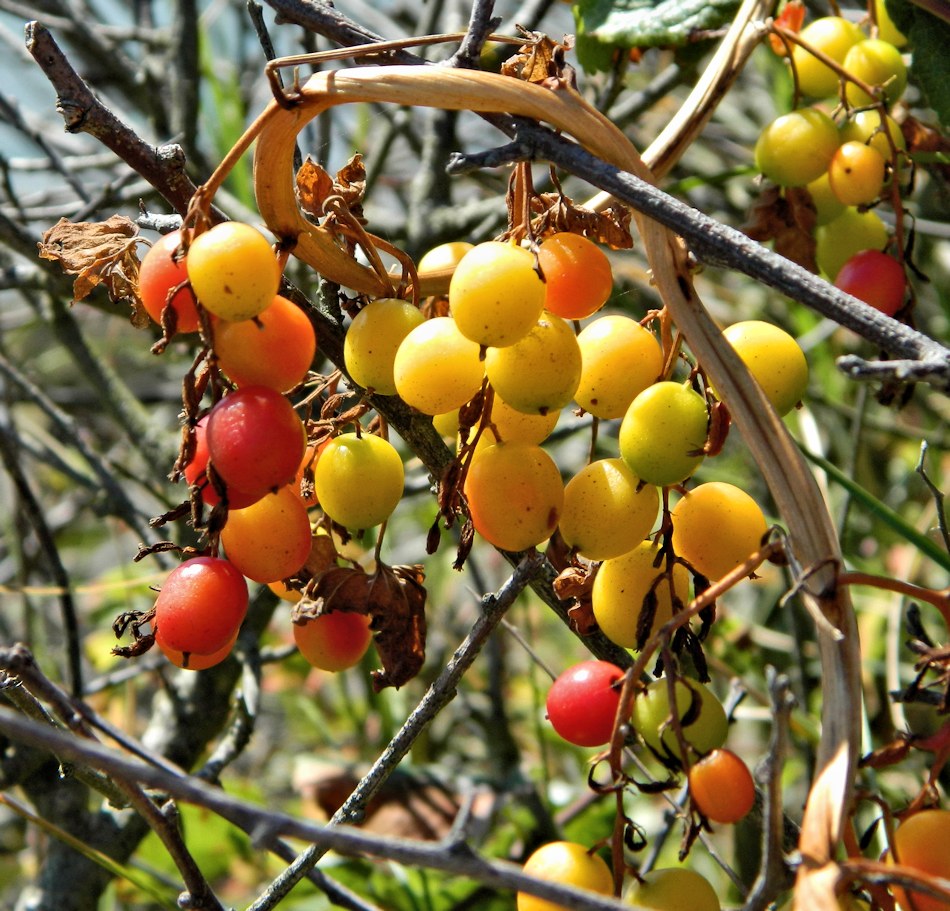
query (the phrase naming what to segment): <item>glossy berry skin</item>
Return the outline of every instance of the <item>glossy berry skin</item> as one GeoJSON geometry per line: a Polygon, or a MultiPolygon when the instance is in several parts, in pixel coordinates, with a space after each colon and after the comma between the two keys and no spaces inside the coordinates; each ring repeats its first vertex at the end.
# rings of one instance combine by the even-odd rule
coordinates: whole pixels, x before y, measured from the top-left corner
{"type": "Polygon", "coordinates": [[[524,337],[534,326],[544,306],[545,287],[535,268],[534,256],[527,250],[507,242],[487,241],[476,246],[462,257],[452,276],[449,291],[451,313],[462,335],[482,346],[507,347],[524,337]]]}
{"type": "Polygon", "coordinates": [[[452,317],[436,317],[427,320],[410,331],[401,342],[394,358],[393,369],[395,387],[399,395],[407,404],[428,415],[442,414],[457,408],[469,401],[480,389],[484,375],[484,366],[480,358],[480,345],[463,336],[452,317]]]}
{"type": "Polygon", "coordinates": [[[672,540],[675,553],[687,561],[697,571],[712,581],[718,580],[741,564],[760,547],[767,530],[767,522],[761,509],[752,497],[737,486],[723,482],[707,482],[692,489],[676,504],[671,513],[673,527],[672,540]]]}
{"type": "Polygon", "coordinates": [[[491,445],[474,457],[465,480],[464,490],[475,530],[485,539],[503,550],[517,552],[539,545],[551,535],[557,526],[563,505],[563,486],[558,468],[551,456],[536,445],[514,442],[491,445]]]}
{"type": "Polygon", "coordinates": [[[840,142],[837,126],[828,115],[814,108],[804,108],[780,116],[764,129],[757,140],[754,153],[756,167],[768,179],[782,187],[805,186],[825,172],[840,142]]]}
{"type": "MultiPolygon", "coordinates": [[[[866,39],[854,45],[844,58],[843,65],[847,71],[872,87],[880,87],[883,97],[891,104],[902,96],[907,84],[907,70],[899,50],[888,42],[881,39],[866,39]]],[[[876,100],[852,82],[848,82],[846,89],[846,98],[853,107],[862,107],[871,104],[876,100]]]]}
{"type": "MultiPolygon", "coordinates": [[[[932,876],[950,880],[950,811],[942,809],[929,809],[913,814],[902,821],[895,832],[894,845],[896,857],[889,853],[888,859],[932,876]]],[[[946,911],[950,906],[950,900],[937,898],[918,892],[909,892],[894,886],[892,890],[900,908],[904,911],[946,911]]]]}
{"type": "Polygon", "coordinates": [[[358,664],[372,642],[369,617],[358,613],[338,611],[332,611],[293,625],[294,638],[300,652],[310,665],[319,669],[334,672],[345,670],[358,664]]]}
{"type": "Polygon", "coordinates": [[[567,320],[579,320],[590,316],[602,307],[610,296],[613,282],[610,262],[602,249],[589,239],[581,235],[569,232],[561,232],[550,236],[541,243],[538,253],[538,260],[544,275],[546,293],[544,309],[567,320]]]}
{"type": "Polygon", "coordinates": [[[652,911],[720,911],[721,905],[713,887],[702,875],[690,869],[677,867],[655,869],[645,875],[642,882],[633,883],[624,893],[624,903],[652,911]]]}
{"type": "Polygon", "coordinates": [[[226,660],[232,652],[240,630],[236,630],[233,636],[223,647],[208,655],[199,655],[195,653],[188,653],[172,650],[160,636],[156,636],[156,644],[168,660],[177,667],[192,671],[205,670],[216,666],[226,660]]]}
{"type": "Polygon", "coordinates": [[[354,317],[344,339],[344,357],[346,368],[353,380],[359,385],[383,395],[393,395],[397,392],[393,370],[396,353],[403,339],[415,328],[425,321],[421,311],[409,302],[394,298],[381,298],[370,302],[354,317]]]}
{"type": "Polygon", "coordinates": [[[582,358],[582,368],[574,400],[587,412],[603,419],[622,418],[633,399],[660,376],[663,366],[662,348],[652,332],[630,317],[616,314],[597,317],[587,324],[576,337],[582,358]]]}
{"type": "Polygon", "coordinates": [[[316,351],[317,341],[313,326],[304,311],[289,300],[278,294],[266,309],[254,319],[235,322],[219,319],[214,326],[214,349],[222,369],[237,386],[263,385],[273,388],[279,392],[289,392],[302,382],[310,369],[316,351]]]}
{"type": "Polygon", "coordinates": [[[636,476],[646,483],[662,486],[680,483],[692,474],[702,462],[704,457],[702,452],[707,436],[708,415],[705,399],[694,390],[674,381],[662,381],[648,387],[636,396],[625,413],[619,432],[619,447],[620,455],[636,476]]]}
{"type": "MultiPolygon", "coordinates": [[[[822,52],[840,65],[849,50],[864,37],[859,27],[840,16],[829,16],[814,20],[801,30],[800,37],[810,46],[822,52]]],[[[800,91],[813,98],[823,98],[837,94],[839,87],[839,77],[837,73],[802,46],[795,44],[792,50],[792,57],[800,91]]]]}
{"type": "Polygon", "coordinates": [[[604,745],[610,741],[620,701],[620,687],[624,674],[620,668],[607,661],[589,660],[570,667],[557,677],[548,692],[546,703],[547,716],[555,730],[564,740],[581,747],[595,747],[604,745]]]}
{"type": "Polygon", "coordinates": [[[842,266],[835,280],[835,286],[861,300],[888,316],[894,316],[903,306],[907,283],[903,266],[893,257],[881,251],[875,250],[865,250],[854,255],[842,266]]]}
{"type": "MultiPolygon", "coordinates": [[[[155,323],[161,324],[163,311],[171,289],[187,284],[188,276],[184,256],[178,255],[182,242],[181,231],[174,231],[163,236],[150,247],[141,262],[139,274],[139,291],[144,308],[155,323]]],[[[194,296],[189,286],[180,288],[171,299],[171,305],[176,314],[176,331],[184,333],[197,332],[200,322],[194,296]]]]}
{"type": "MultiPolygon", "coordinates": [[[[689,750],[700,756],[723,746],[728,732],[728,720],[720,702],[708,687],[694,680],[680,678],[675,681],[674,689],[677,714],[684,740],[689,750]]],[[[652,682],[644,693],[637,696],[633,705],[632,724],[648,746],[661,755],[682,759],[682,751],[673,725],[668,680],[662,678],[652,682]]]]}
{"type": "Polygon", "coordinates": [[[243,575],[256,582],[267,584],[288,578],[300,570],[310,553],[312,540],[310,522],[306,506],[292,485],[288,485],[266,495],[248,507],[230,510],[221,533],[221,543],[228,558],[243,575]]]}
{"type": "Polygon", "coordinates": [[[585,466],[565,486],[564,505],[560,521],[560,532],[566,543],[587,559],[594,561],[605,560],[621,556],[639,545],[653,528],[659,505],[659,492],[653,485],[643,485],[622,459],[602,459],[585,466]]]}
{"type": "MultiPolygon", "coordinates": [[[[198,485],[204,505],[214,507],[221,499],[208,474],[209,453],[207,443],[207,429],[208,415],[205,415],[195,427],[195,448],[191,460],[184,469],[183,476],[189,485],[198,485]]],[[[240,509],[250,505],[260,498],[261,494],[244,492],[231,485],[226,485],[226,496],[229,508],[240,509]]]]}
{"type": "Polygon", "coordinates": [[[885,179],[885,159],[875,147],[856,141],[846,141],[838,148],[829,165],[828,172],[829,183],[832,191],[841,203],[847,206],[868,205],[880,196],[885,179]]]}
{"type": "Polygon", "coordinates": [[[626,648],[635,648],[638,643],[638,632],[645,599],[651,589],[657,598],[651,628],[647,631],[650,636],[672,618],[674,605],[673,593],[679,603],[677,609],[689,602],[689,574],[683,564],[675,563],[672,572],[672,593],[669,577],[664,575],[665,566],[656,564],[660,556],[658,546],[648,539],[619,557],[604,560],[596,574],[591,594],[594,616],[603,634],[616,644],[626,648]]]}
{"type": "Polygon", "coordinates": [[[210,412],[207,428],[207,444],[213,466],[225,483],[258,498],[294,480],[305,449],[304,427],[289,401],[274,389],[263,386],[247,386],[237,390],[218,402],[210,412]]]}
{"type": "Polygon", "coordinates": [[[236,222],[223,222],[196,236],[189,247],[186,264],[193,291],[205,309],[222,319],[236,321],[250,319],[262,313],[272,302],[278,291],[281,273],[277,259],[265,237],[252,226],[236,222]]]}
{"type": "Polygon", "coordinates": [[[780,416],[789,413],[806,393],[809,374],[808,363],[804,353],[795,338],[779,326],[760,320],[747,320],[730,325],[723,330],[723,337],[734,349],[780,416]]]}
{"type": "Polygon", "coordinates": [[[381,524],[389,518],[402,497],[404,484],[404,468],[398,452],[388,441],[374,435],[349,433],[339,435],[330,441],[322,451],[314,469],[314,492],[327,515],[339,524],[351,529],[367,529],[381,524]]]}
{"type": "MultiPolygon", "coordinates": [[[[523,868],[524,872],[543,880],[570,885],[606,896],[613,894],[613,879],[609,868],[604,860],[597,854],[590,854],[584,846],[575,842],[557,841],[542,845],[526,861],[523,868]]],[[[518,892],[516,900],[517,911],[571,911],[567,906],[540,899],[524,892],[518,892]]]]}
{"type": "Polygon", "coordinates": [[[178,652],[211,655],[229,643],[245,617],[248,605],[248,590],[244,577],[228,560],[208,556],[200,556],[184,562],[173,570],[165,581],[155,603],[154,627],[156,639],[162,647],[178,652]]]}
{"type": "Polygon", "coordinates": [[[691,765],[688,777],[690,795],[696,808],[712,822],[730,824],[738,822],[751,811],[755,800],[755,786],[751,773],[743,760],[730,750],[722,748],[712,751],[691,765]]]}

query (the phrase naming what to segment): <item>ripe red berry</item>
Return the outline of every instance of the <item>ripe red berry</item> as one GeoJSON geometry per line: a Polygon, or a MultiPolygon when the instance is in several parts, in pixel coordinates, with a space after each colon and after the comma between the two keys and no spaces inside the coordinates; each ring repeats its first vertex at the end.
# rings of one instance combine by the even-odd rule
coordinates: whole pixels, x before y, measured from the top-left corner
{"type": "Polygon", "coordinates": [[[625,673],[614,664],[600,660],[588,660],[572,666],[556,678],[547,695],[546,708],[549,720],[557,733],[568,742],[585,747],[601,746],[610,741],[620,700],[620,684],[625,673]]]}
{"type": "Polygon", "coordinates": [[[881,251],[870,249],[855,253],[841,268],[835,280],[835,286],[857,298],[889,316],[893,316],[902,307],[906,288],[906,277],[903,266],[893,257],[881,251]]]}
{"type": "Polygon", "coordinates": [[[166,579],[155,603],[154,625],[156,640],[163,651],[169,651],[209,655],[224,647],[231,640],[244,618],[248,605],[248,591],[246,581],[239,571],[227,560],[208,556],[200,556],[184,562],[174,569],[166,579]]]}

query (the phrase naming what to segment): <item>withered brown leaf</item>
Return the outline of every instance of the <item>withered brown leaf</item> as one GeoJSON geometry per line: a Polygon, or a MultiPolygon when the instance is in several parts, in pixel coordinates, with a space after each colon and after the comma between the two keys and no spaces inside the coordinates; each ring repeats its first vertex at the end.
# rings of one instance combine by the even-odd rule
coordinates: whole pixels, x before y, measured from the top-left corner
{"type": "Polygon", "coordinates": [[[332,197],[339,197],[349,212],[358,218],[362,219],[362,201],[365,189],[365,169],[361,155],[355,154],[338,172],[335,179],[321,166],[310,158],[303,163],[296,176],[296,183],[299,201],[302,208],[309,213],[317,217],[323,217],[326,213],[326,202],[332,197]]]}
{"type": "Polygon", "coordinates": [[[501,67],[501,74],[555,89],[568,85],[573,86],[577,80],[573,69],[565,60],[565,54],[573,48],[574,40],[572,36],[565,36],[561,42],[556,42],[549,37],[538,33],[529,33],[530,42],[522,46],[516,54],[505,61],[501,67]]]}
{"type": "Polygon", "coordinates": [[[334,610],[354,612],[370,616],[375,645],[383,667],[373,673],[373,686],[378,691],[389,686],[398,687],[404,685],[418,673],[424,661],[426,636],[424,572],[421,566],[390,566],[380,563],[374,573],[368,573],[359,566],[343,567],[334,565],[315,576],[307,590],[308,598],[298,603],[293,612],[295,623],[334,610]]]}
{"type": "Polygon", "coordinates": [[[139,261],[135,252],[139,231],[134,222],[124,216],[115,215],[103,222],[72,222],[64,218],[46,232],[38,245],[40,258],[58,262],[67,274],[76,276],[73,286],[74,301],[82,301],[100,284],[104,285],[113,301],[130,300],[138,304],[138,283],[139,261]]]}
{"type": "Polygon", "coordinates": [[[741,229],[752,239],[761,242],[774,241],[774,251],[814,273],[819,272],[815,256],[816,246],[814,231],[816,223],[816,212],[814,204],[806,188],[781,188],[769,185],[750,210],[750,219],[741,229]]]}

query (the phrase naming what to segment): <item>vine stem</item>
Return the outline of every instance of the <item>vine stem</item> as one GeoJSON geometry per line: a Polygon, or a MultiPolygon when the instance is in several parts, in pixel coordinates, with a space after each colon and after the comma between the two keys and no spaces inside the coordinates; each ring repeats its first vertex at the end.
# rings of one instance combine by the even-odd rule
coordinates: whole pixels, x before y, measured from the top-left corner
{"type": "MultiPolygon", "coordinates": [[[[497,593],[482,598],[482,612],[449,662],[366,774],[328,823],[330,827],[360,821],[368,803],[406,755],[420,734],[436,716],[456,695],[458,684],[520,593],[528,586],[540,570],[544,558],[534,550],[523,559],[497,593]]],[[[271,911],[326,853],[328,845],[317,842],[297,856],[262,895],[249,907],[247,911],[271,911]]]]}

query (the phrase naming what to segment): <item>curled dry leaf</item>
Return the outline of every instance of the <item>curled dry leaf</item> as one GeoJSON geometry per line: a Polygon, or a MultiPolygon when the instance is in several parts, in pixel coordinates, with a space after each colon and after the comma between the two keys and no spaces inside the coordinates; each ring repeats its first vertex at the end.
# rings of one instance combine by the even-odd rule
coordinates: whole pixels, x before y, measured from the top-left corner
{"type": "Polygon", "coordinates": [[[297,193],[301,208],[318,218],[327,214],[326,203],[332,197],[338,198],[352,215],[363,222],[362,203],[365,187],[365,170],[361,155],[357,154],[352,157],[337,174],[336,180],[321,166],[308,157],[296,174],[297,193]]]}
{"type": "Polygon", "coordinates": [[[572,626],[579,636],[586,636],[596,631],[598,627],[592,610],[591,593],[596,572],[593,566],[581,566],[571,565],[561,571],[553,582],[554,592],[561,601],[575,600],[569,611],[572,626]]]}
{"type": "Polygon", "coordinates": [[[568,232],[580,234],[597,243],[605,245],[613,249],[631,249],[634,244],[630,227],[632,217],[631,212],[626,206],[611,206],[599,211],[575,204],[570,198],[560,193],[551,192],[534,196],[531,201],[532,217],[532,228],[537,236],[558,232],[568,232]]]}
{"type": "Polygon", "coordinates": [[[501,73],[528,82],[538,84],[550,89],[556,89],[576,85],[576,75],[574,69],[565,60],[565,54],[573,48],[574,40],[572,36],[565,36],[561,42],[556,42],[547,36],[537,33],[529,33],[530,42],[521,47],[517,53],[502,64],[501,73]]]}
{"type": "Polygon", "coordinates": [[[293,614],[295,621],[335,610],[358,613],[370,616],[375,645],[383,667],[373,673],[373,685],[377,691],[389,686],[398,687],[404,685],[418,673],[424,661],[426,631],[424,574],[421,566],[390,566],[380,563],[374,573],[368,573],[359,566],[342,567],[333,565],[318,573],[307,587],[307,598],[296,605],[293,614]]]}
{"type": "Polygon", "coordinates": [[[816,209],[806,188],[781,188],[769,185],[753,206],[748,223],[741,228],[749,237],[760,242],[773,241],[775,251],[812,272],[817,273],[814,232],[816,221],[816,209]]]}
{"type": "Polygon", "coordinates": [[[141,316],[147,324],[148,318],[139,304],[138,285],[139,261],[135,253],[139,232],[134,222],[122,215],[115,215],[103,222],[71,222],[64,217],[46,232],[38,245],[40,258],[58,262],[67,274],[76,276],[73,286],[74,301],[82,301],[100,284],[104,285],[113,301],[132,300],[134,305],[133,320],[137,325],[141,316]]]}

